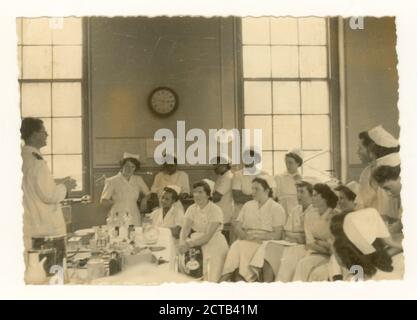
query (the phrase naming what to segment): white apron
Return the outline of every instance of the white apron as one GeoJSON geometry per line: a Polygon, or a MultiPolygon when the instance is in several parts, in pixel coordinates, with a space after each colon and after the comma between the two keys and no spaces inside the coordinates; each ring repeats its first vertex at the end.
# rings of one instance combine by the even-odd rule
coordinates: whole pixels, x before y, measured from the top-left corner
{"type": "Polygon", "coordinates": [[[120,173],[112,178],[107,179],[105,187],[103,191],[102,198],[107,199],[112,199],[114,203],[110,211],[110,215],[113,216],[117,213],[122,216],[129,212],[133,224],[139,225],[141,220],[140,217],[140,212],[137,203],[141,190],[141,177],[137,176],[132,176],[128,182],[120,173]]]}

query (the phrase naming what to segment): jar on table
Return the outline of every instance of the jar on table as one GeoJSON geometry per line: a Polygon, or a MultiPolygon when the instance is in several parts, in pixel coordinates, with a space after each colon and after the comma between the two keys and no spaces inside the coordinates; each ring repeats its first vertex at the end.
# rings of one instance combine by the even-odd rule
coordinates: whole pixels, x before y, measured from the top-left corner
{"type": "Polygon", "coordinates": [[[92,280],[103,277],[106,275],[105,261],[101,258],[100,253],[99,251],[92,251],[91,253],[91,257],[87,263],[86,267],[87,267],[88,280],[92,280]]]}

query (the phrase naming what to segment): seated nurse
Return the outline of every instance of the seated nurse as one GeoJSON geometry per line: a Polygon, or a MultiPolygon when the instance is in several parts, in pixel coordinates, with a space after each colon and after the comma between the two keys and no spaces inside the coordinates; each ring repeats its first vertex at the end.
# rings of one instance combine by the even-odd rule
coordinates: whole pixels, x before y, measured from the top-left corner
{"type": "Polygon", "coordinates": [[[206,281],[217,282],[220,278],[223,266],[228,250],[228,244],[222,232],[223,226],[223,213],[221,209],[211,201],[211,196],[214,189],[214,182],[207,179],[198,182],[193,185],[193,196],[195,203],[190,206],[186,211],[184,219],[183,227],[180,234],[179,252],[182,254],[195,247],[201,247],[203,254],[203,279],[206,281]],[[194,231],[191,235],[191,231],[194,231]]]}
{"type": "Polygon", "coordinates": [[[283,282],[288,282],[292,280],[298,262],[306,255],[305,244],[304,220],[306,215],[310,215],[310,213],[318,210],[312,206],[313,185],[317,182],[317,179],[305,177],[303,180],[296,183],[297,191],[297,199],[299,203],[289,214],[284,229],[284,240],[297,245],[287,246],[277,243],[272,242],[268,243],[265,249],[264,259],[258,267],[262,267],[263,275],[263,281],[266,282],[278,281],[283,282]]]}
{"type": "Polygon", "coordinates": [[[313,190],[312,201],[313,207],[318,210],[309,212],[305,217],[304,224],[304,228],[306,240],[306,249],[308,250],[308,254],[298,262],[294,276],[293,281],[312,281],[311,276],[316,269],[328,263],[331,255],[330,245],[328,241],[331,236],[330,231],[330,220],[336,213],[335,209],[338,202],[338,197],[327,184],[319,183],[314,185],[313,190]]]}
{"type": "Polygon", "coordinates": [[[337,215],[332,218],[330,228],[332,236],[331,240],[334,254],[338,263],[342,268],[342,279],[348,281],[355,278],[354,269],[357,273],[357,266],[361,267],[363,278],[362,280],[398,280],[403,279],[404,271],[404,258],[402,252],[391,257],[386,249],[384,239],[389,238],[390,234],[381,216],[375,208],[368,208],[357,211],[337,215]]]}
{"type": "Polygon", "coordinates": [[[339,200],[338,201],[338,206],[341,212],[354,211],[356,208],[356,201],[357,195],[359,191],[359,185],[356,181],[352,181],[344,185],[340,185],[335,188],[335,191],[337,191],[339,200]]]}
{"type": "Polygon", "coordinates": [[[263,241],[270,240],[281,240],[283,233],[283,227],[286,221],[286,215],[282,206],[271,198],[273,193],[274,183],[273,177],[267,176],[261,176],[254,179],[252,183],[252,190],[253,200],[246,202],[243,206],[234,226],[235,232],[239,240],[235,241],[232,245],[228,253],[223,270],[221,281],[246,281],[248,282],[256,280],[256,274],[251,268],[249,264],[263,241]]]}
{"type": "Polygon", "coordinates": [[[137,202],[141,194],[146,196],[149,194],[149,190],[142,177],[134,174],[136,172],[140,169],[139,155],[135,155],[128,153],[124,153],[123,158],[120,163],[121,171],[116,175],[107,179],[106,179],[100,202],[103,207],[110,210],[110,215],[113,215],[117,213],[122,215],[128,212],[132,220],[132,224],[136,225],[140,225],[141,222],[140,213],[137,202]]]}
{"type": "Polygon", "coordinates": [[[180,206],[174,206],[174,203],[179,200],[180,187],[172,185],[165,187],[160,200],[160,207],[152,212],[150,216],[153,226],[166,228],[170,229],[174,238],[178,239],[183,222],[184,218],[184,212],[180,206]]]}

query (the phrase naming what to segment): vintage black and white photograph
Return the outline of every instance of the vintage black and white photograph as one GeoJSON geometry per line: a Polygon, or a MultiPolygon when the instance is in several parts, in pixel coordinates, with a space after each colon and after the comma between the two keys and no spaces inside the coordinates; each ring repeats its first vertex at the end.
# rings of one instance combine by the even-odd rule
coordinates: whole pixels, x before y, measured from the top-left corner
{"type": "Polygon", "coordinates": [[[286,16],[112,16],[22,16],[16,19],[19,104],[21,120],[20,131],[22,168],[22,213],[24,254],[24,280],[27,285],[157,285],[167,283],[268,283],[403,280],[404,270],[399,109],[399,86],[396,25],[396,17],[286,16]]]}

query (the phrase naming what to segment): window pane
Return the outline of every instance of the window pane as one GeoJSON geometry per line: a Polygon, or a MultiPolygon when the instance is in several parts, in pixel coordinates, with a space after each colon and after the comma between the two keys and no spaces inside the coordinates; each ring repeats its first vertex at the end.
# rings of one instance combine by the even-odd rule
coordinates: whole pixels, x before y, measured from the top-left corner
{"type": "Polygon", "coordinates": [[[44,122],[43,123],[48,135],[47,140],[47,145],[40,150],[43,155],[50,155],[51,153],[52,147],[51,149],[52,139],[51,133],[52,135],[51,124],[51,118],[42,118],[40,119],[44,122]]]}
{"type": "Polygon", "coordinates": [[[271,82],[251,81],[245,81],[244,86],[244,102],[245,114],[271,114],[271,82]]]}
{"type": "Polygon", "coordinates": [[[280,46],[272,46],[272,77],[298,77],[298,47],[280,46]]]}
{"type": "Polygon", "coordinates": [[[329,116],[325,115],[307,115],[302,117],[302,129],[303,147],[304,149],[323,150],[330,150],[330,125],[329,116]]]}
{"type": "Polygon", "coordinates": [[[325,18],[311,17],[306,18],[299,18],[299,37],[301,45],[326,45],[326,22],[325,18]]]}
{"type": "Polygon", "coordinates": [[[315,47],[309,46],[311,47],[300,47],[300,77],[327,77],[327,62],[326,47],[315,47]]]}
{"type": "Polygon", "coordinates": [[[295,45],[298,43],[297,26],[297,19],[288,17],[281,17],[279,18],[271,18],[271,44],[288,45],[295,45]]]}
{"type": "Polygon", "coordinates": [[[244,77],[271,77],[270,52],[270,47],[256,46],[243,46],[243,63],[244,77]]]}
{"type": "Polygon", "coordinates": [[[262,166],[262,171],[266,171],[268,174],[272,175],[274,174],[273,169],[273,161],[272,156],[273,152],[263,152],[262,155],[262,162],[261,160],[262,166]]]}
{"type": "Polygon", "coordinates": [[[77,188],[73,190],[78,191],[82,189],[82,155],[53,155],[53,172],[54,178],[64,178],[62,177],[70,176],[75,179],[77,183],[77,188]]]}
{"type": "Polygon", "coordinates": [[[22,106],[22,117],[51,117],[51,87],[50,83],[22,83],[22,94],[21,98],[22,106]]]}
{"type": "Polygon", "coordinates": [[[68,78],[72,78],[77,79],[82,77],[82,67],[81,69],[82,53],[81,46],[64,46],[60,47],[53,47],[53,77],[56,79],[68,78]]]}
{"type": "Polygon", "coordinates": [[[53,121],[53,153],[81,153],[82,151],[81,145],[82,141],[81,132],[82,132],[81,125],[81,118],[54,118],[53,121]]]}
{"type": "Polygon", "coordinates": [[[274,114],[280,113],[281,114],[300,114],[300,94],[299,83],[294,81],[288,82],[281,81],[283,82],[273,82],[273,100],[274,114]]]}
{"type": "Polygon", "coordinates": [[[52,40],[54,44],[65,45],[78,45],[82,44],[82,18],[76,18],[70,17],[72,18],[64,18],[62,28],[54,28],[52,31],[53,40],[52,40]]]}
{"type": "MultiPolygon", "coordinates": [[[[250,129],[262,129],[262,146],[263,150],[272,150],[272,125],[271,116],[245,116],[245,128],[250,129]]],[[[251,132],[251,136],[253,140],[253,132],[251,132]]]]}
{"type": "Polygon", "coordinates": [[[331,176],[331,160],[331,152],[322,153],[315,151],[304,151],[304,157],[307,161],[304,161],[302,169],[303,173],[303,176],[313,177],[317,177],[322,181],[326,181],[330,180],[331,176]]]}
{"type": "Polygon", "coordinates": [[[28,45],[48,45],[52,43],[52,36],[51,29],[49,23],[49,18],[23,18],[23,44],[28,45]]]}
{"type": "Polygon", "coordinates": [[[302,112],[309,114],[329,114],[329,97],[328,86],[327,82],[323,81],[310,81],[308,82],[302,82],[301,85],[302,107],[302,112]]]}
{"type": "Polygon", "coordinates": [[[285,153],[286,155],[287,151],[277,151],[279,152],[274,152],[274,173],[275,175],[280,174],[287,172],[287,170],[285,164],[285,153]]]}
{"type": "Polygon", "coordinates": [[[44,155],[42,156],[43,158],[47,163],[48,167],[51,173],[52,171],[52,156],[50,155],[44,155]]]}
{"type": "Polygon", "coordinates": [[[50,79],[52,74],[52,48],[45,46],[35,46],[37,47],[23,46],[23,78],[28,79],[50,79]]]}
{"type": "Polygon", "coordinates": [[[270,40],[269,29],[270,29],[269,22],[269,18],[257,18],[247,17],[242,19],[242,44],[269,44],[270,40]]]}
{"type": "Polygon", "coordinates": [[[81,116],[81,83],[52,83],[52,94],[53,108],[52,113],[54,117],[61,116],[81,116]]]}
{"type": "Polygon", "coordinates": [[[16,29],[18,45],[21,44],[22,44],[22,18],[16,18],[16,29]]]}
{"type": "Polygon", "coordinates": [[[288,150],[301,147],[301,139],[300,120],[300,116],[274,116],[274,150],[288,150]]]}

